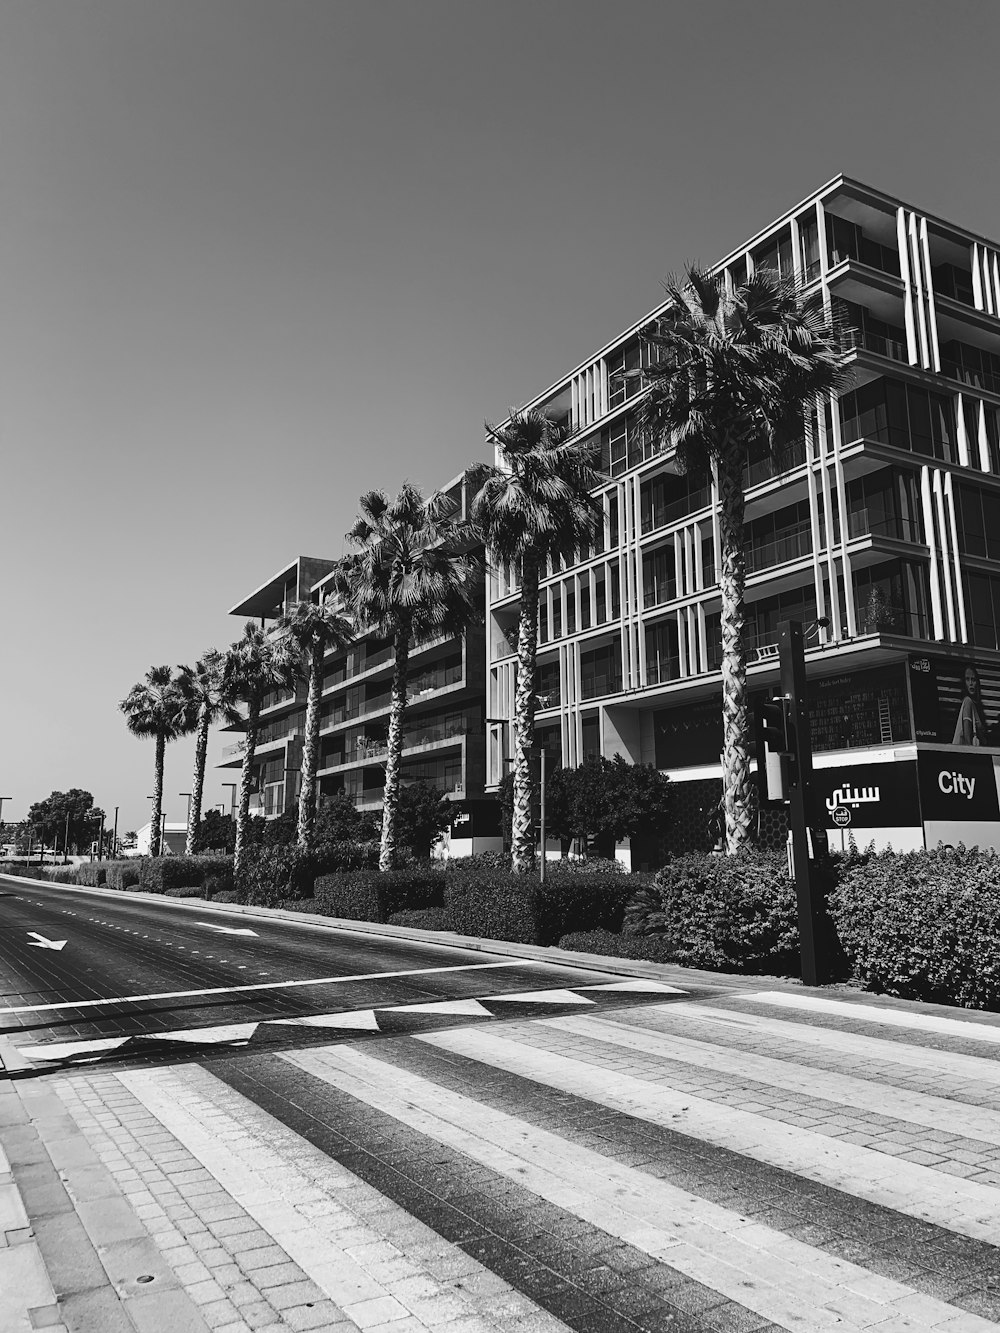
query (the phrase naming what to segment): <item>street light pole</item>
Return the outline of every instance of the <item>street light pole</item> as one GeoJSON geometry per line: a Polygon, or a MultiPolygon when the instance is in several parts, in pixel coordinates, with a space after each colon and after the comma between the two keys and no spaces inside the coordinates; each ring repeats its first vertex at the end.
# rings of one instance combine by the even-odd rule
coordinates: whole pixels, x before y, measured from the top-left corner
{"type": "Polygon", "coordinates": [[[70,814],[67,813],[65,822],[64,837],[64,855],[63,862],[65,865],[68,861],[68,842],[70,823],[70,814]]]}
{"type": "Polygon", "coordinates": [[[540,783],[539,787],[540,803],[540,829],[541,851],[539,879],[543,885],[546,879],[546,806],[545,802],[546,792],[546,748],[540,747],[540,783]]]}
{"type": "Polygon", "coordinates": [[[119,807],[117,805],[115,809],[114,826],[112,846],[112,859],[117,859],[118,844],[117,843],[117,832],[119,811],[119,807]]]}

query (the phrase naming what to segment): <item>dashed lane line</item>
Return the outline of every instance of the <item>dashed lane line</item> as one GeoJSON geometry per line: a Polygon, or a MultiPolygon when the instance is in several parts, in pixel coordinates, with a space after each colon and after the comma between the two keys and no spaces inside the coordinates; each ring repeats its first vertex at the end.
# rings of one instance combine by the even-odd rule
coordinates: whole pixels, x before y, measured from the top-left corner
{"type": "Polygon", "coordinates": [[[275,982],[255,983],[180,991],[105,997],[97,999],[71,1000],[34,1005],[13,1006],[0,1008],[0,1015],[45,1012],[68,1009],[79,1009],[120,1004],[303,987],[341,984],[358,981],[385,980],[416,976],[518,967],[545,967],[545,963],[530,959],[517,958],[494,962],[336,976],[275,982]]]}

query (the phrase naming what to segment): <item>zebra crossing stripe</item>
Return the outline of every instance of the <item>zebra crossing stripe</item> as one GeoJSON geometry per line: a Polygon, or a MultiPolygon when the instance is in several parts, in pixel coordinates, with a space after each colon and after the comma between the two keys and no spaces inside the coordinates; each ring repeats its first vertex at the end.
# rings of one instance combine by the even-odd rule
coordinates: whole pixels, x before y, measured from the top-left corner
{"type": "Polygon", "coordinates": [[[490,1003],[505,1002],[534,1003],[551,1003],[588,1005],[595,1002],[568,989],[557,989],[555,990],[493,995],[483,998],[490,1003]]]}
{"type": "Polygon", "coordinates": [[[374,1009],[363,1010],[340,1013],[300,1016],[289,1018],[265,1020],[267,1026],[275,1025],[300,1026],[335,1029],[340,1028],[356,1030],[378,1031],[379,1027],[374,1009]]]}
{"type": "Polygon", "coordinates": [[[761,992],[745,997],[753,1002],[777,1007],[801,1010],[814,1014],[825,1014],[847,1019],[860,1020],[888,1027],[896,1027],[951,1036],[996,1045],[1000,1044],[1000,1027],[942,1016],[879,1007],[810,996],[779,992],[761,992]]]}

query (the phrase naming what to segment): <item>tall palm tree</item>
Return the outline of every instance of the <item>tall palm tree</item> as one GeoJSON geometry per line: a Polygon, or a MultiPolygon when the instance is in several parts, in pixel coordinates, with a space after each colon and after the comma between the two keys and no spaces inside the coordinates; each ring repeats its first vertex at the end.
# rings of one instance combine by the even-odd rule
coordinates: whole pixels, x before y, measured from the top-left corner
{"type": "Polygon", "coordinates": [[[820,292],[805,295],[794,282],[764,268],[732,290],[723,279],[689,266],[682,279],[667,279],[668,306],[643,333],[650,354],[648,368],[632,373],[648,391],[637,403],[637,423],[645,438],[664,448],[673,440],[683,469],[714,470],[719,497],[723,710],[723,770],[727,852],[733,853],[750,843],[753,816],[744,624],[745,556],[743,475],[751,445],[766,443],[778,458],[788,442],[803,435],[803,410],[819,396],[844,387],[848,381],[844,331],[836,317],[827,316],[820,292]]]}
{"type": "Polygon", "coordinates": [[[240,722],[241,715],[224,693],[222,680],[223,654],[212,648],[191,667],[182,664],[178,668],[177,684],[192,722],[196,737],[191,799],[185,850],[186,855],[193,855],[201,814],[209,733],[211,726],[221,719],[229,723],[240,722]]]}
{"type": "Polygon", "coordinates": [[[260,714],[264,696],[271,690],[292,688],[296,677],[296,656],[286,635],[268,630],[252,621],[247,621],[241,638],[233,643],[225,654],[222,669],[222,692],[231,703],[240,702],[246,706],[246,731],[242,761],[234,859],[234,874],[238,877],[244,867],[250,798],[260,714]]]}
{"type": "Polygon", "coordinates": [[[300,601],[290,608],[278,621],[278,628],[287,635],[299,655],[299,668],[307,683],[307,699],[298,809],[297,841],[300,847],[307,848],[312,844],[316,813],[317,795],[316,777],[319,761],[319,741],[324,655],[328,648],[344,649],[354,638],[353,621],[345,615],[341,601],[334,595],[322,602],[300,601]]]}
{"type": "Polygon", "coordinates": [[[390,642],[394,650],[379,865],[381,871],[392,869],[396,858],[396,823],[399,798],[409,656],[414,642],[440,634],[457,635],[479,618],[482,562],[474,553],[475,535],[458,517],[459,504],[440,492],[425,499],[417,488],[405,481],[394,501],[378,489],[361,496],[359,515],[347,538],[358,549],[347,565],[350,608],[356,624],[390,642]]]}
{"type": "Polygon", "coordinates": [[[169,666],[153,666],[146,674],[143,681],[136,683],[119,705],[131,733],[139,738],[155,738],[155,755],[153,805],[151,817],[150,855],[157,858],[161,853],[161,829],[165,748],[167,743],[193,730],[192,719],[181,692],[169,666]]]}
{"type": "Polygon", "coordinates": [[[602,508],[592,493],[606,478],[593,466],[593,448],[568,435],[542,411],[533,408],[523,412],[513,411],[501,427],[486,426],[500,458],[496,466],[481,464],[471,470],[470,479],[478,489],[472,505],[472,520],[486,544],[489,560],[511,567],[520,584],[513,761],[512,869],[519,874],[531,870],[535,860],[535,841],[532,817],[532,776],[530,756],[534,740],[539,583],[548,557],[569,558],[593,538],[602,520],[602,508]]]}

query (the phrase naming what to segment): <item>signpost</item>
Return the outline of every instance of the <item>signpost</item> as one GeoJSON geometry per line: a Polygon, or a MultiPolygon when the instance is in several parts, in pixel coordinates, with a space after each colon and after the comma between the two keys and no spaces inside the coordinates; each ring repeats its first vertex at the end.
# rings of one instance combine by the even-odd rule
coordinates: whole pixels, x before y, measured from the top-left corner
{"type": "Polygon", "coordinates": [[[812,762],[802,625],[796,621],[784,621],[779,624],[780,693],[763,703],[757,718],[758,766],[762,803],[785,806],[788,812],[791,868],[796,888],[800,937],[802,982],[811,987],[826,981],[830,965],[821,942],[822,895],[817,857],[825,844],[826,834],[813,817],[812,762]]]}

